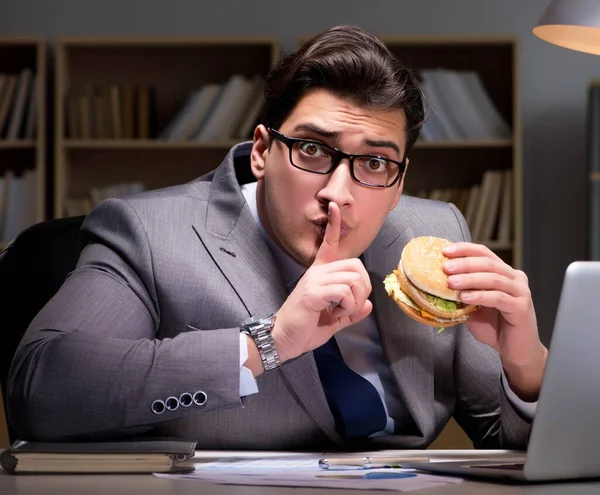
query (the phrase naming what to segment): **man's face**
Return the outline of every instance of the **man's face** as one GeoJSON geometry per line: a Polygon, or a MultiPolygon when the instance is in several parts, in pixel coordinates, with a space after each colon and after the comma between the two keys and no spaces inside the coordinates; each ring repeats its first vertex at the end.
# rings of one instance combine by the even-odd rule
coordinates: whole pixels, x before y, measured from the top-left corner
{"type": "MultiPolygon", "coordinates": [[[[331,174],[321,175],[298,169],[290,163],[288,146],[276,139],[268,149],[269,132],[260,125],[255,132],[251,160],[253,172],[258,180],[257,202],[261,221],[271,238],[293,258],[304,266],[309,266],[314,259],[323,237],[329,202],[334,201],[340,208],[342,223],[339,252],[341,258],[358,257],[365,251],[377,234],[388,212],[395,207],[401,195],[403,181],[388,188],[376,188],[365,186],[353,180],[348,159],[343,160],[331,174]]],[[[350,154],[376,155],[399,161],[403,159],[406,145],[405,116],[403,110],[373,110],[358,106],[325,90],[316,90],[305,95],[278,130],[286,136],[316,141],[339,149],[350,154]]]]}

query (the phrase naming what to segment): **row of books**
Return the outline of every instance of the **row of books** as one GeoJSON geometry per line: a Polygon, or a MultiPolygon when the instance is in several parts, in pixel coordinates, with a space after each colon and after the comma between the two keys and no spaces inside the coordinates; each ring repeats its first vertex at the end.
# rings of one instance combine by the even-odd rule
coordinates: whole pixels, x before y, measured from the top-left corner
{"type": "Polygon", "coordinates": [[[239,74],[234,74],[226,81],[222,83],[212,83],[206,84],[189,94],[187,100],[174,117],[160,133],[159,138],[171,141],[178,140],[215,141],[233,139],[245,139],[251,136],[253,130],[259,118],[264,102],[263,90],[264,86],[264,80],[262,76],[257,74],[249,78],[239,74]]]}
{"type": "MultiPolygon", "coordinates": [[[[259,74],[249,77],[234,73],[225,81],[208,83],[190,92],[184,103],[165,127],[159,130],[155,129],[155,89],[147,86],[85,84],[81,87],[71,88],[65,97],[67,123],[66,136],[72,139],[145,139],[157,137],[169,141],[193,140],[198,141],[213,141],[250,138],[264,104],[264,77],[259,74]]],[[[454,70],[439,68],[418,71],[423,90],[430,104],[431,110],[421,132],[421,137],[424,141],[507,139],[512,135],[511,128],[490,97],[478,73],[472,70],[454,70]]],[[[20,78],[19,88],[26,87],[28,77],[25,73],[20,78]]],[[[18,123],[10,126],[12,136],[20,129],[18,123]]],[[[2,123],[2,107],[0,107],[0,127],[2,123]]],[[[0,78],[0,103],[2,83],[0,78]]],[[[12,105],[17,109],[24,105],[12,105]]],[[[17,94],[27,90],[22,88],[17,94]]]]}
{"type": "Polygon", "coordinates": [[[424,69],[418,72],[423,91],[430,105],[430,111],[429,116],[422,129],[420,136],[424,141],[451,140],[449,141],[468,140],[507,139],[512,135],[510,127],[488,94],[478,73],[472,70],[454,70],[440,68],[436,69],[424,69]]]}
{"type": "Polygon", "coordinates": [[[25,68],[19,73],[0,73],[0,139],[12,140],[21,139],[33,139],[36,135],[37,111],[36,95],[37,89],[36,76],[30,68],[25,68]]]}
{"type": "Polygon", "coordinates": [[[0,178],[0,239],[3,244],[8,242],[15,238],[21,231],[36,223],[36,203],[35,199],[37,196],[37,175],[35,171],[31,169],[26,169],[22,173],[18,174],[11,169],[7,169],[0,178]]]}
{"type": "Polygon", "coordinates": [[[82,197],[70,197],[65,199],[65,216],[71,216],[86,215],[97,205],[102,201],[109,198],[117,198],[145,191],[145,187],[143,183],[139,182],[121,182],[102,187],[96,187],[91,189],[88,196],[82,197]]]}
{"type": "Polygon", "coordinates": [[[450,188],[405,192],[410,195],[453,203],[462,212],[469,227],[474,242],[485,243],[493,242],[504,245],[510,244],[512,240],[513,216],[513,173],[511,169],[489,170],[484,172],[481,182],[465,188],[450,188]]]}
{"type": "Polygon", "coordinates": [[[154,136],[155,96],[155,90],[148,86],[118,85],[119,84],[99,85],[88,83],[81,86],[73,86],[64,97],[66,121],[65,133],[67,138],[72,139],[148,139],[154,136]]]}

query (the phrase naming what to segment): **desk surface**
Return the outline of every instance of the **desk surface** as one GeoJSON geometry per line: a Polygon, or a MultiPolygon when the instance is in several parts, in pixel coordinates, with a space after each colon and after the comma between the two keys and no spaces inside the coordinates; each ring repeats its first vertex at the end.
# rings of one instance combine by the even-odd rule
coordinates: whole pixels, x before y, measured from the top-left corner
{"type": "MultiPolygon", "coordinates": [[[[231,485],[217,485],[194,480],[183,480],[159,478],[152,475],[27,475],[15,476],[0,474],[0,494],[6,495],[60,494],[65,495],[119,495],[123,494],[166,495],[311,495],[319,494],[334,495],[347,494],[347,490],[280,487],[245,486],[231,485]]],[[[600,482],[588,483],[533,485],[508,485],[466,481],[462,483],[417,491],[418,495],[565,495],[597,495],[600,491],[600,482]]],[[[357,495],[362,494],[379,495],[395,492],[367,491],[352,491],[357,495]]]]}
{"type": "MultiPolygon", "coordinates": [[[[63,495],[116,495],[138,493],[144,495],[273,495],[337,495],[348,494],[347,490],[323,488],[316,489],[311,488],[276,487],[229,485],[220,485],[194,480],[160,478],[150,474],[138,475],[6,475],[0,469],[0,495],[58,494],[63,495]]],[[[461,483],[420,490],[413,493],[420,495],[565,495],[597,495],[600,491],[600,482],[560,483],[529,485],[515,485],[469,481],[461,483]]],[[[225,452],[220,453],[197,452],[194,460],[224,457],[225,452]]],[[[266,452],[258,453],[227,452],[230,456],[243,457],[265,456],[266,452]]],[[[352,494],[380,495],[393,492],[353,490],[352,494]]],[[[500,456],[507,455],[506,451],[495,451],[500,456]]],[[[448,453],[457,451],[435,451],[448,453]]],[[[434,451],[428,451],[429,456],[434,451]]]]}

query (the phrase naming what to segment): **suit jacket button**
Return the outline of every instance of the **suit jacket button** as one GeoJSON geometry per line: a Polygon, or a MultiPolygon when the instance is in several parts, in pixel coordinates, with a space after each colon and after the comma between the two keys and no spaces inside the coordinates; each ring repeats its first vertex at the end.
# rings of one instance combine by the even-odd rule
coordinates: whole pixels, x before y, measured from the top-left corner
{"type": "Polygon", "coordinates": [[[188,407],[192,404],[193,400],[192,396],[190,393],[186,392],[181,394],[179,398],[179,402],[182,407],[188,407]]]}
{"type": "Polygon", "coordinates": [[[152,412],[156,414],[162,414],[165,410],[165,403],[161,400],[156,400],[152,403],[151,408],[152,412]]]}
{"type": "Polygon", "coordinates": [[[179,401],[177,397],[171,396],[166,399],[165,404],[166,408],[170,411],[175,411],[179,406],[179,401]]]}
{"type": "Polygon", "coordinates": [[[207,400],[207,396],[205,392],[201,391],[197,391],[193,397],[193,403],[199,406],[203,406],[206,402],[207,400]]]}

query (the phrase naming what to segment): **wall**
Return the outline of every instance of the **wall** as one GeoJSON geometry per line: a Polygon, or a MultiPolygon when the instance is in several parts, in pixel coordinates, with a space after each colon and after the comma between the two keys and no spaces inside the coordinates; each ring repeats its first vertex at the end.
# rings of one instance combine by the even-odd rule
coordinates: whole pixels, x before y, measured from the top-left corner
{"type": "Polygon", "coordinates": [[[0,34],[21,34],[42,35],[48,38],[65,35],[272,35],[280,38],[284,52],[294,48],[296,37],[342,23],[358,24],[380,35],[443,34],[506,34],[519,36],[521,43],[521,71],[520,94],[522,114],[525,193],[525,269],[529,276],[543,340],[549,340],[564,269],[569,262],[587,256],[587,237],[585,145],[585,100],[588,81],[600,73],[600,59],[547,44],[531,35],[531,30],[549,0],[412,0],[348,0],[342,1],[304,0],[300,2],[285,0],[230,0],[208,1],[194,0],[146,1],[106,0],[99,2],[80,0],[1,0],[0,5],[0,34]]]}

